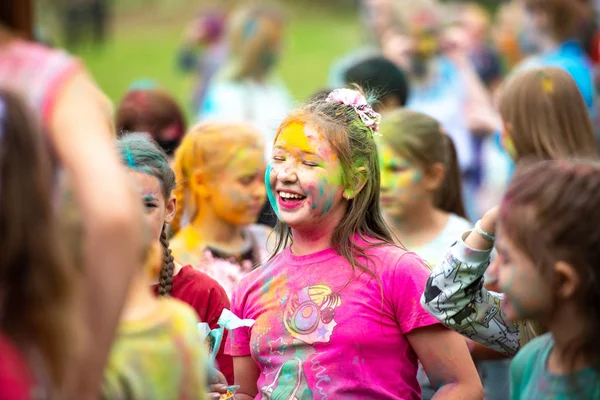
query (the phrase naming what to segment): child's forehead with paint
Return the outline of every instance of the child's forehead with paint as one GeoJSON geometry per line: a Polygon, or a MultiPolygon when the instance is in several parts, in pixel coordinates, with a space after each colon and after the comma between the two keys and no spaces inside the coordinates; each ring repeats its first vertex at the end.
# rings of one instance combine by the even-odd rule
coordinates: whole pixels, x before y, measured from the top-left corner
{"type": "Polygon", "coordinates": [[[335,159],[336,158],[327,139],[316,129],[310,125],[299,121],[295,121],[286,125],[278,136],[275,143],[275,147],[283,149],[290,152],[299,152],[315,154],[323,156],[330,156],[335,159]]]}

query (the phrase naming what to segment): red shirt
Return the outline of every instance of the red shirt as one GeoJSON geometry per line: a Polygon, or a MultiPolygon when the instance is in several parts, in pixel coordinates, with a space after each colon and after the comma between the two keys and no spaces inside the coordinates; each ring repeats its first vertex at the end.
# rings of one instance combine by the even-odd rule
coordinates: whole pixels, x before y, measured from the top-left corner
{"type": "MultiPolygon", "coordinates": [[[[230,309],[230,302],[222,286],[216,281],[204,273],[197,270],[189,266],[185,266],[173,278],[173,284],[171,292],[171,297],[182,301],[190,305],[195,309],[201,322],[207,322],[212,330],[218,327],[217,322],[224,308],[230,309]]],[[[233,364],[233,360],[231,356],[224,354],[224,348],[227,337],[227,332],[225,332],[221,346],[216,357],[216,361],[220,370],[230,384],[234,384],[233,364]]],[[[154,285],[154,291],[158,294],[158,285],[154,285]]]]}
{"type": "Polygon", "coordinates": [[[18,350],[10,340],[2,334],[0,334],[0,377],[1,399],[20,400],[26,400],[31,398],[31,393],[33,386],[33,380],[26,362],[18,350]]]}

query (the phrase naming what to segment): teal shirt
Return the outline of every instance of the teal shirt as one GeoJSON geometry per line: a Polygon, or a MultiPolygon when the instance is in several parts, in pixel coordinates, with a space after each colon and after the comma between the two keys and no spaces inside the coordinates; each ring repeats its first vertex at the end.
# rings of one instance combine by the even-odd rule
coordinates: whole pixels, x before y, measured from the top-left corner
{"type": "Polygon", "coordinates": [[[545,334],[533,340],[519,351],[511,363],[511,400],[595,400],[600,399],[600,374],[591,368],[587,368],[577,372],[571,379],[566,375],[557,375],[549,373],[546,368],[549,356],[554,344],[551,334],[545,334]],[[573,386],[572,381],[578,385],[573,386]]]}

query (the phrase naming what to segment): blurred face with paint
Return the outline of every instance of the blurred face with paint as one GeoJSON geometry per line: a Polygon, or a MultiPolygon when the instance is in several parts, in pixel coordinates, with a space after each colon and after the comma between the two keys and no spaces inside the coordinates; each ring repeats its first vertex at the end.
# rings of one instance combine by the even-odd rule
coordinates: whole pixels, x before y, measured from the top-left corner
{"type": "Polygon", "coordinates": [[[347,211],[347,201],[344,197],[344,188],[342,184],[342,167],[329,142],[313,127],[300,122],[291,122],[281,130],[274,144],[273,156],[266,174],[269,199],[280,220],[295,230],[328,229],[333,230],[347,211]]]}
{"type": "Polygon", "coordinates": [[[432,182],[423,169],[413,163],[393,150],[390,146],[383,141],[377,144],[380,150],[379,152],[381,175],[381,204],[386,217],[396,220],[401,219],[413,210],[426,199],[432,197],[439,184],[432,182]]]}
{"type": "Polygon", "coordinates": [[[491,275],[496,277],[500,289],[505,295],[503,301],[502,308],[510,320],[539,320],[549,315],[552,309],[553,303],[552,285],[543,276],[541,271],[528,256],[521,251],[509,238],[502,234],[502,227],[499,226],[495,245],[498,255],[488,270],[491,275]]]}
{"type": "Polygon", "coordinates": [[[137,184],[144,207],[144,215],[147,223],[150,228],[153,241],[159,241],[164,223],[170,223],[174,216],[176,208],[176,200],[173,194],[167,199],[165,199],[159,179],[155,176],[138,171],[133,170],[129,170],[129,174],[137,184]]]}
{"type": "Polygon", "coordinates": [[[240,149],[226,167],[218,171],[213,171],[199,179],[199,183],[196,187],[199,207],[204,207],[228,224],[240,226],[255,223],[265,200],[265,185],[263,177],[265,173],[264,153],[258,148],[240,149]]]}

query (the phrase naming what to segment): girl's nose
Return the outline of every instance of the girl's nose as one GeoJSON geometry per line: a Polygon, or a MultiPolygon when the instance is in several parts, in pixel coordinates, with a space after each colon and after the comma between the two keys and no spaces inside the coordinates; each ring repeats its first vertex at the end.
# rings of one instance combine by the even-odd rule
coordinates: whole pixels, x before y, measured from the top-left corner
{"type": "Polygon", "coordinates": [[[277,175],[277,179],[283,183],[295,183],[297,180],[297,176],[295,167],[290,163],[288,164],[283,166],[280,170],[277,175]]]}

